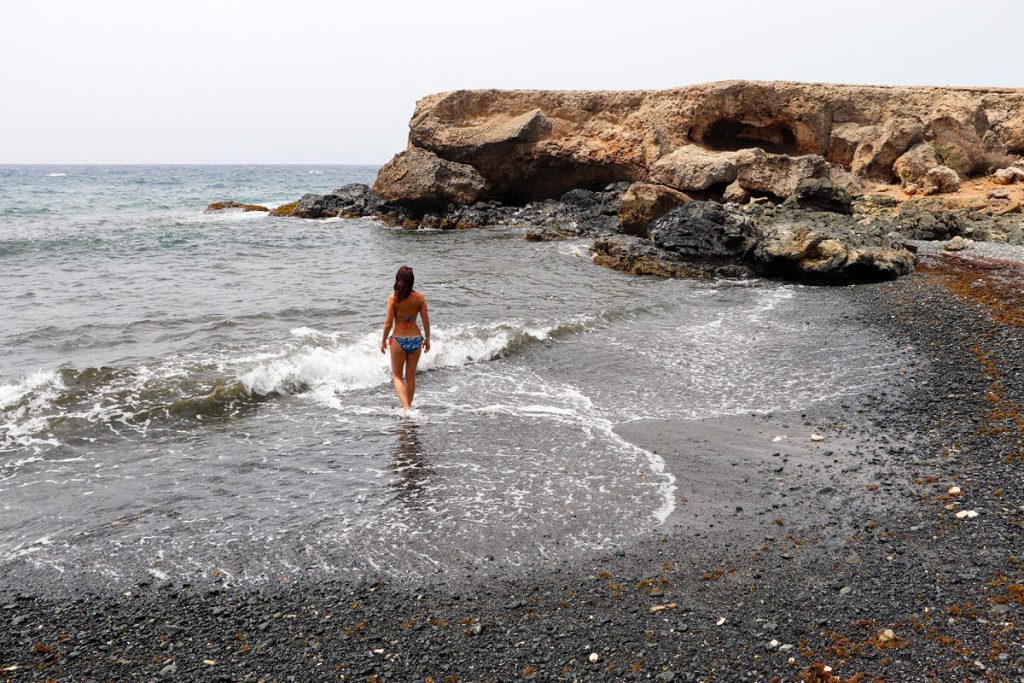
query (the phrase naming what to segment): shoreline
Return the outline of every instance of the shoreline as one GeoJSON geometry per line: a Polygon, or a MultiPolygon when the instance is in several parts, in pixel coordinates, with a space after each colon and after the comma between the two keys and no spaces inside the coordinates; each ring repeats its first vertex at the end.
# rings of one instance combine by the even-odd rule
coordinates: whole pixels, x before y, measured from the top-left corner
{"type": "Polygon", "coordinates": [[[695,425],[675,421],[619,425],[616,430],[657,449],[685,493],[686,465],[681,440],[705,439],[704,462],[715,461],[725,474],[744,469],[723,445],[728,432],[759,465],[730,480],[714,479],[695,504],[700,514],[689,520],[679,508],[668,525],[625,548],[553,567],[497,576],[480,573],[433,584],[303,579],[244,590],[217,585],[140,585],[122,594],[58,598],[0,589],[0,605],[7,627],[0,631],[0,680],[376,680],[655,680],[670,681],[765,680],[848,681],[862,674],[892,680],[1017,680],[1024,672],[1020,619],[1024,605],[1024,569],[1018,556],[1024,519],[1024,491],[1016,485],[1024,465],[1024,420],[1014,411],[1024,391],[1024,327],[1002,315],[990,297],[976,302],[946,273],[924,270],[893,282],[845,289],[862,323],[882,328],[897,346],[913,345],[925,366],[905,378],[901,390],[888,397],[862,396],[801,414],[732,418],[695,425]],[[771,508],[783,498],[751,494],[777,483],[772,461],[785,457],[795,475],[785,487],[787,508],[771,508]],[[740,515],[723,515],[722,490],[753,496],[740,515]],[[697,536],[694,530],[722,516],[725,532],[697,536]],[[839,494],[834,504],[821,504],[820,489],[830,486],[839,494]],[[763,438],[782,430],[795,436],[783,445],[763,438]],[[842,472],[867,452],[862,470],[842,472]],[[828,425],[849,425],[838,439],[828,425]],[[957,518],[957,511],[976,511],[978,516],[957,518]],[[839,462],[821,462],[825,449],[839,462]],[[809,441],[813,429],[826,441],[809,441]]]}

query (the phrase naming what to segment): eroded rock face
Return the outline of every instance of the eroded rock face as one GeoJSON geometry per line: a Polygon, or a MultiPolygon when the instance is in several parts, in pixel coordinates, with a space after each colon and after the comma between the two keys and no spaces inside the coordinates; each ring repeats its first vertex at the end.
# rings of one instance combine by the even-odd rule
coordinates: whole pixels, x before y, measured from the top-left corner
{"type": "Polygon", "coordinates": [[[422,207],[440,206],[448,203],[462,205],[472,204],[482,198],[488,189],[488,183],[473,166],[444,159],[429,151],[413,147],[397,155],[380,170],[373,186],[373,192],[388,201],[422,207]]]}
{"type": "MultiPolygon", "coordinates": [[[[424,150],[442,160],[472,166],[485,182],[469,182],[473,199],[496,199],[508,204],[557,197],[574,188],[597,189],[616,181],[654,182],[685,192],[720,191],[739,178],[743,188],[784,198],[805,177],[825,177],[820,161],[786,161],[810,156],[865,179],[895,181],[894,164],[916,145],[931,144],[939,162],[963,175],[978,173],[996,155],[1024,151],[1024,91],[1005,89],[854,86],[781,82],[724,81],[661,91],[525,91],[481,90],[441,93],[420,99],[410,125],[410,150],[424,150]],[[744,150],[756,150],[756,163],[743,163],[744,150]]],[[[386,197],[436,196],[440,193],[400,191],[396,176],[388,182],[394,191],[377,190],[386,197]]]]}

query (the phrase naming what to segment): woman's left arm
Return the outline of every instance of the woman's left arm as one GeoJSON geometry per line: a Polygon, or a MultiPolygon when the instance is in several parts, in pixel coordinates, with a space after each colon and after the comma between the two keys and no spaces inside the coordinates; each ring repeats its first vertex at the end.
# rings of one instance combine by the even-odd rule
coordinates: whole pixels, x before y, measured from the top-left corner
{"type": "Polygon", "coordinates": [[[427,304],[426,297],[423,297],[421,309],[421,314],[425,336],[424,339],[424,352],[430,352],[430,324],[427,304]]]}

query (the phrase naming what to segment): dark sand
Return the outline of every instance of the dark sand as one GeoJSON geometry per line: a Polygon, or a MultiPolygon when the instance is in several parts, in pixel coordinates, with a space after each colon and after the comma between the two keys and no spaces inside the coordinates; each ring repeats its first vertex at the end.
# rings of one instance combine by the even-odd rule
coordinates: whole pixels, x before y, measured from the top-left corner
{"type": "Polygon", "coordinates": [[[74,599],[0,589],[0,680],[431,681],[595,680],[714,681],[1024,681],[1021,616],[1024,605],[1024,485],[1024,422],[1017,405],[1024,394],[1024,331],[991,301],[975,298],[946,268],[881,285],[845,289],[866,324],[881,326],[898,346],[912,345],[925,366],[907,370],[900,388],[799,414],[693,422],[639,422],[619,426],[623,436],[659,451],[678,478],[679,507],[667,526],[622,550],[511,575],[469,571],[433,585],[405,585],[395,582],[294,580],[247,591],[217,585],[144,584],[118,595],[89,595],[74,599]],[[959,510],[977,510],[978,517],[957,519],[959,510]]]}

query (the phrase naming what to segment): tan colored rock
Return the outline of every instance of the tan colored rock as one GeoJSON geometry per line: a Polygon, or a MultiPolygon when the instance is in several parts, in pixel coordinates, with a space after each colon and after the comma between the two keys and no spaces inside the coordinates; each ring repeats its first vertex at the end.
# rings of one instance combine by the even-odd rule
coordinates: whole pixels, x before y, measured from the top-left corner
{"type": "Polygon", "coordinates": [[[745,204],[750,198],[750,193],[740,185],[738,181],[734,181],[724,189],[722,199],[727,202],[734,202],[738,204],[745,204]]]}
{"type": "MultiPolygon", "coordinates": [[[[553,124],[540,109],[534,109],[523,114],[506,118],[495,117],[482,124],[441,129],[435,142],[450,153],[462,150],[477,154],[492,148],[506,147],[518,143],[530,143],[542,137],[551,129],[553,124]]],[[[431,148],[431,141],[424,141],[427,149],[431,148]]]]}
{"type": "Polygon", "coordinates": [[[1016,167],[1008,167],[994,172],[992,178],[995,183],[1004,185],[1016,182],[1024,182],[1024,169],[1016,167]]]}
{"type": "Polygon", "coordinates": [[[446,160],[428,151],[414,147],[397,155],[379,171],[371,191],[389,201],[425,206],[439,205],[449,203],[466,205],[474,203],[483,196],[488,187],[487,181],[470,165],[446,160]]]}
{"type": "Polygon", "coordinates": [[[942,165],[936,154],[934,146],[930,143],[921,143],[916,145],[899,157],[893,164],[893,171],[905,186],[909,183],[916,183],[922,179],[930,169],[942,165]]]}
{"type": "Polygon", "coordinates": [[[1005,185],[1013,183],[1016,179],[1015,174],[1008,168],[1004,169],[998,169],[993,174],[992,180],[997,184],[1005,185]]]}
{"type": "Polygon", "coordinates": [[[648,224],[667,213],[673,208],[693,200],[687,195],[667,186],[649,183],[633,183],[621,197],[618,212],[618,219],[624,233],[629,235],[646,236],[648,224]]]}
{"type": "Polygon", "coordinates": [[[830,176],[830,166],[824,158],[817,155],[790,156],[761,154],[757,156],[749,163],[741,167],[737,174],[736,180],[746,191],[766,193],[782,198],[786,197],[793,193],[802,180],[813,178],[824,178],[830,176]]]}
{"type": "Polygon", "coordinates": [[[843,168],[849,169],[853,161],[857,149],[864,140],[874,135],[876,128],[872,125],[861,125],[856,123],[847,122],[835,124],[831,129],[827,156],[831,162],[843,168]]]}
{"type": "Polygon", "coordinates": [[[955,236],[944,244],[942,248],[946,251],[961,251],[967,249],[973,248],[971,242],[959,236],[955,236]]]}
{"type": "Polygon", "coordinates": [[[273,209],[269,213],[269,215],[277,217],[293,217],[297,208],[299,203],[298,201],[294,201],[279,206],[273,209]]]}
{"type": "Polygon", "coordinates": [[[269,208],[261,205],[247,204],[234,201],[217,201],[208,205],[204,211],[206,213],[211,213],[232,210],[236,210],[242,212],[270,212],[269,208]]]}
{"type": "Polygon", "coordinates": [[[725,81],[657,91],[533,91],[481,90],[441,93],[420,99],[410,125],[410,148],[431,151],[443,160],[471,165],[488,183],[483,197],[509,201],[555,197],[572,188],[594,188],[621,181],[652,181],[685,190],[732,182],[730,157],[700,157],[697,150],[729,154],[748,147],[793,157],[816,155],[865,179],[893,181],[893,164],[915,144],[933,142],[940,164],[975,173],[999,152],[1024,152],[1024,90],[985,88],[894,87],[743,81],[725,81]]]}
{"type": "Polygon", "coordinates": [[[944,166],[941,166],[930,169],[925,175],[922,182],[922,193],[926,195],[955,192],[959,190],[961,182],[960,178],[956,171],[951,168],[944,166]]]}
{"type": "Polygon", "coordinates": [[[752,162],[757,155],[765,155],[759,150],[749,150],[725,152],[711,151],[697,145],[685,145],[655,162],[650,171],[650,179],[654,182],[684,191],[704,191],[715,185],[734,182],[741,164],[752,162]]]}
{"type": "Polygon", "coordinates": [[[871,135],[865,138],[857,148],[850,168],[854,173],[865,178],[887,181],[893,179],[892,167],[896,159],[912,146],[923,139],[926,131],[926,125],[920,118],[897,114],[881,121],[874,129],[871,135]]]}

